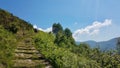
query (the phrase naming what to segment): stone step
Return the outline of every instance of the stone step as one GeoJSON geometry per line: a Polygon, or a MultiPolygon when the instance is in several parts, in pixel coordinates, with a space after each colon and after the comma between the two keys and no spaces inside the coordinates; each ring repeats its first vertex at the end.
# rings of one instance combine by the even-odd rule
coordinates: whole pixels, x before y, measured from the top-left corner
{"type": "Polygon", "coordinates": [[[40,54],[31,54],[19,53],[15,53],[15,59],[42,59],[42,55],[40,54]]]}
{"type": "Polygon", "coordinates": [[[34,47],[33,45],[19,45],[16,47],[21,47],[25,48],[34,47]]]}
{"type": "Polygon", "coordinates": [[[5,66],[4,65],[0,63],[0,68],[5,68],[5,66]]]}
{"type": "Polygon", "coordinates": [[[17,47],[18,50],[36,50],[36,48],[34,47],[28,47],[30,48],[26,47],[17,47]]]}
{"type": "Polygon", "coordinates": [[[54,68],[50,65],[49,65],[44,68],[54,68]]]}
{"type": "Polygon", "coordinates": [[[36,50],[21,50],[15,49],[15,53],[23,53],[30,54],[34,54],[35,53],[36,54],[40,52],[36,50]]]}
{"type": "Polygon", "coordinates": [[[41,60],[42,64],[46,65],[45,66],[45,68],[53,68],[50,63],[49,61],[48,63],[48,61],[44,59],[45,60],[41,60]]]}
{"type": "Polygon", "coordinates": [[[30,38],[24,38],[23,40],[19,41],[19,42],[15,50],[15,54],[14,52],[15,58],[14,56],[13,63],[14,63],[12,68],[53,68],[48,60],[45,59],[44,56],[41,55],[38,50],[37,50],[32,42],[32,39],[30,38]]]}
{"type": "Polygon", "coordinates": [[[37,52],[16,52],[14,53],[19,53],[30,54],[40,54],[37,52]]]}
{"type": "Polygon", "coordinates": [[[14,67],[25,68],[29,68],[37,66],[43,63],[39,60],[35,60],[27,59],[15,59],[17,60],[13,60],[14,64],[13,67],[16,68],[14,67]]]}

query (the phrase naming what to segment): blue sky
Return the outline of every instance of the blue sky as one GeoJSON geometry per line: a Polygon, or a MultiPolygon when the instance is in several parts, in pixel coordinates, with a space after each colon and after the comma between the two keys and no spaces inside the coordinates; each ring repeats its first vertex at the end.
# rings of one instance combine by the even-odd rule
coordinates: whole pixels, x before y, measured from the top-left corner
{"type": "Polygon", "coordinates": [[[0,8],[4,9],[25,20],[30,22],[31,24],[35,25],[40,28],[40,29],[45,30],[45,29],[50,30],[49,28],[51,27],[53,23],[57,23],[57,22],[61,23],[64,28],[68,27],[69,28],[70,28],[73,33],[73,37],[74,37],[76,41],[85,41],[89,40],[102,41],[108,40],[115,37],[119,37],[120,35],[120,12],[120,0],[0,0],[0,8]],[[98,27],[100,28],[96,28],[96,26],[98,27]]]}

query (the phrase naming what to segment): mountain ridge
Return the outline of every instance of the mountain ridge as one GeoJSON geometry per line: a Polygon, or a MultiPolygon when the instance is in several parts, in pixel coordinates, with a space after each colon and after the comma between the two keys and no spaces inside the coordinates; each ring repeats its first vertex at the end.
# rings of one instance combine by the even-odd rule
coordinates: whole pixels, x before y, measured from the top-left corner
{"type": "Polygon", "coordinates": [[[115,49],[117,44],[117,39],[119,39],[120,37],[116,37],[111,39],[110,40],[97,42],[92,40],[90,40],[82,42],[76,42],[77,44],[84,43],[88,44],[91,48],[100,47],[101,50],[106,50],[115,49]]]}

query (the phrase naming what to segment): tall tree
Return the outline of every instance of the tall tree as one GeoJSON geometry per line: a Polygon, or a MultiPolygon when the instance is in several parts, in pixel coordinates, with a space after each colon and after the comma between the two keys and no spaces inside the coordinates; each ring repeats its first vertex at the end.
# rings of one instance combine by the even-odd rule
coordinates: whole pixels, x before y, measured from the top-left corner
{"type": "Polygon", "coordinates": [[[60,42],[64,40],[62,40],[63,34],[60,30],[56,35],[55,43],[60,44],[58,43],[62,43],[60,42]]]}
{"type": "Polygon", "coordinates": [[[60,23],[54,23],[52,27],[52,31],[55,35],[56,34],[60,31],[63,31],[63,28],[60,23]]]}
{"type": "Polygon", "coordinates": [[[72,35],[72,33],[69,28],[66,28],[64,31],[64,32],[67,37],[71,37],[72,35]]]}

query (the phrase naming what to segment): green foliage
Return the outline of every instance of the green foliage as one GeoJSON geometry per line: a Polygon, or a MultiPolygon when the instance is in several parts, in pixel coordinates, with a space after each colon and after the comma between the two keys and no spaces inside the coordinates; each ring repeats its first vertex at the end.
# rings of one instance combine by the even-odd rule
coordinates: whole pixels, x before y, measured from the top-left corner
{"type": "Polygon", "coordinates": [[[65,35],[60,31],[56,34],[56,37],[54,43],[61,47],[69,48],[75,45],[73,45],[74,43],[74,41],[72,37],[68,37],[65,35]]]}
{"type": "Polygon", "coordinates": [[[16,40],[18,41],[19,40],[24,36],[22,35],[27,36],[29,34],[33,33],[33,26],[27,22],[23,20],[22,20],[19,18],[8,12],[4,10],[0,9],[0,68],[2,67],[2,68],[6,67],[4,68],[8,68],[12,66],[12,62],[11,60],[13,59],[14,55],[13,55],[16,43],[17,43],[16,40]]]}
{"type": "Polygon", "coordinates": [[[74,52],[76,54],[81,55],[82,53],[82,56],[88,57],[89,53],[90,55],[91,50],[89,46],[87,44],[83,43],[78,46],[73,47],[72,52],[74,52]]]}
{"type": "Polygon", "coordinates": [[[18,29],[17,25],[13,24],[10,24],[8,28],[7,26],[7,30],[12,32],[13,33],[17,33],[18,29]]]}
{"type": "Polygon", "coordinates": [[[72,36],[72,31],[71,33],[70,29],[66,28],[64,31],[66,37],[68,38],[72,36]]]}
{"type": "MultiPolygon", "coordinates": [[[[16,40],[14,36],[13,37],[12,33],[7,32],[1,25],[0,27],[0,65],[6,66],[4,67],[8,68],[11,67],[12,63],[12,61],[11,61],[13,57],[13,53],[15,48],[16,40]]],[[[2,66],[0,66],[0,67],[1,67],[2,66]]]]}
{"type": "Polygon", "coordinates": [[[56,34],[60,31],[63,31],[63,28],[60,23],[54,23],[52,27],[52,31],[55,35],[56,34]]]}
{"type": "Polygon", "coordinates": [[[53,24],[53,33],[54,33],[56,37],[54,43],[61,47],[70,48],[74,46],[75,46],[75,42],[72,36],[72,31],[71,33],[70,29],[66,28],[67,29],[63,30],[61,25],[58,23],[59,24],[55,24],[57,23],[53,24]]]}
{"type": "Polygon", "coordinates": [[[71,31],[68,29],[63,30],[65,31],[57,31],[59,32],[55,35],[49,34],[43,32],[39,32],[35,37],[34,40],[35,38],[35,43],[38,50],[40,50],[45,57],[50,60],[54,67],[57,68],[116,68],[120,67],[120,60],[119,62],[120,56],[115,53],[116,52],[111,51],[101,52],[99,48],[90,48],[88,44],[83,43],[77,46],[74,44],[74,39],[72,37],[71,31]],[[71,43],[72,41],[73,43],[71,43]]]}
{"type": "Polygon", "coordinates": [[[64,36],[66,36],[67,40],[66,42],[68,42],[72,45],[76,45],[75,42],[75,40],[73,39],[71,30],[68,28],[67,27],[64,31],[64,36]]]}
{"type": "Polygon", "coordinates": [[[51,61],[52,65],[56,68],[90,68],[92,66],[93,68],[97,68],[95,67],[99,68],[99,66],[96,62],[96,61],[88,59],[82,56],[78,56],[78,55],[72,52],[67,48],[60,47],[56,44],[54,44],[55,37],[54,36],[54,35],[42,32],[41,30],[34,38],[35,40],[36,47],[45,57],[51,61]]]}
{"type": "Polygon", "coordinates": [[[0,9],[0,25],[1,25],[6,29],[11,32],[16,33],[20,31],[26,32],[24,31],[32,30],[33,28],[33,26],[29,23],[23,20],[22,20],[15,16],[12,16],[14,15],[4,10],[0,9]]]}

